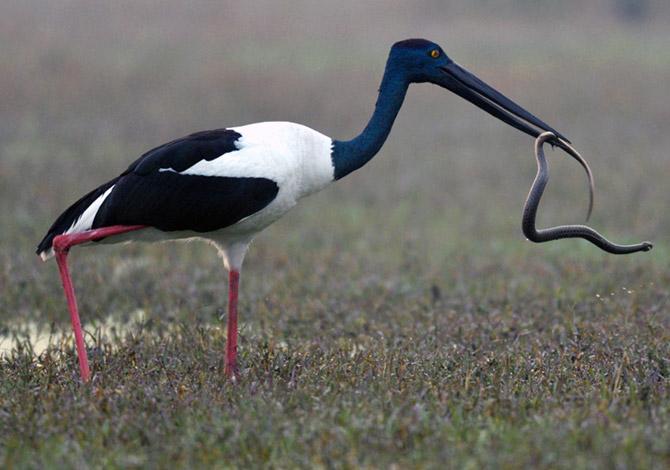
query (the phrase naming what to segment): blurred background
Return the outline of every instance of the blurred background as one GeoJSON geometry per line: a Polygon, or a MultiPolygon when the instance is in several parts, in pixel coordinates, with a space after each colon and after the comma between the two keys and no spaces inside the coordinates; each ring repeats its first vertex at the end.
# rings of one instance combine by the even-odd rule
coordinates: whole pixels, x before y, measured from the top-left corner
{"type": "MultiPolygon", "coordinates": [[[[367,1],[176,1],[4,0],[0,8],[0,257],[0,319],[4,327],[27,316],[47,322],[66,322],[55,264],[43,265],[34,254],[35,246],[57,215],[79,196],[119,173],[145,150],[190,132],[268,120],[301,122],[334,138],[348,139],[361,130],[372,112],[389,47],[394,41],[420,36],[439,42],[453,59],[568,136],[591,164],[596,178],[596,203],[592,225],[616,242],[656,241],[653,255],[613,259],[581,241],[567,241],[540,246],[527,243],[520,232],[521,208],[536,170],[531,139],[444,90],[430,85],[413,85],[386,146],[367,167],[308,200],[260,236],[249,254],[243,299],[282,297],[280,287],[294,280],[337,286],[339,274],[376,283],[401,278],[409,270],[440,285],[464,264],[507,258],[510,266],[545,256],[587,258],[599,263],[666,263],[669,243],[670,163],[670,3],[664,0],[571,0],[367,1]]],[[[224,272],[210,247],[195,245],[137,246],[76,250],[74,273],[79,289],[99,297],[81,297],[88,317],[150,304],[158,315],[169,315],[174,304],[210,319],[221,313],[224,272]]],[[[587,206],[587,185],[580,168],[558,151],[550,153],[552,178],[540,211],[540,226],[582,222],[587,206]]]]}

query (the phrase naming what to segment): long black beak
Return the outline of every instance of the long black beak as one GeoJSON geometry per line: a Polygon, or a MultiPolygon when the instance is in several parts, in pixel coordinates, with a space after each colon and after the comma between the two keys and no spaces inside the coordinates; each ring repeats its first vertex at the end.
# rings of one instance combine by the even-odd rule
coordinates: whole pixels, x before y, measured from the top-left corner
{"type": "Polygon", "coordinates": [[[567,151],[569,155],[579,162],[586,172],[589,181],[590,199],[587,220],[591,213],[593,205],[594,184],[591,170],[587,162],[567,144],[571,143],[567,138],[540,119],[524,109],[454,62],[450,62],[448,65],[441,67],[444,74],[438,84],[460,96],[513,127],[533,137],[538,137],[542,132],[552,132],[556,137],[548,142],[567,151]]]}
{"type": "MultiPolygon", "coordinates": [[[[543,132],[550,131],[558,138],[570,143],[567,138],[547,124],[512,101],[474,75],[452,61],[446,66],[441,67],[445,74],[444,80],[439,84],[491,114],[506,123],[533,137],[537,137],[543,132]]],[[[555,140],[554,144],[559,145],[559,141],[555,140]]]]}

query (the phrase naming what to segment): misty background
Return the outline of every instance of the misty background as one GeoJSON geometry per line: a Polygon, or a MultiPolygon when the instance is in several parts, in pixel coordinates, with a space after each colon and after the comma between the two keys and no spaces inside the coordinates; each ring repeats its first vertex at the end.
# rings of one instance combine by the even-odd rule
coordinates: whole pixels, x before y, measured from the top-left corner
{"type": "MultiPolygon", "coordinates": [[[[319,2],[295,1],[42,1],[4,1],[0,7],[0,216],[0,252],[4,289],[16,289],[16,297],[6,305],[8,316],[14,317],[33,286],[45,295],[59,291],[54,265],[47,270],[34,255],[34,248],[56,216],[78,197],[124,170],[127,165],[148,149],[194,131],[272,120],[294,120],[340,140],[353,137],[363,128],[372,112],[389,47],[397,40],[421,36],[439,43],[454,60],[568,136],[591,164],[596,178],[596,205],[591,224],[613,240],[622,243],[651,239],[657,244],[651,257],[614,258],[601,254],[585,242],[570,241],[538,246],[525,241],[520,231],[521,209],[536,170],[531,139],[436,85],[412,85],[386,146],[368,166],[306,201],[257,239],[247,264],[261,279],[304,256],[304,264],[346,255],[361,263],[362,272],[396,272],[408,263],[439,273],[450,260],[465,256],[495,257],[511,252],[524,258],[552,254],[594,257],[595,262],[642,263],[665,259],[670,225],[668,181],[670,177],[670,4],[661,0],[532,1],[528,0],[319,2]]],[[[539,226],[582,222],[587,208],[587,185],[580,168],[558,151],[549,153],[551,180],[540,210],[539,226]]],[[[104,260],[92,272],[123,257],[144,260],[169,279],[173,265],[182,264],[182,275],[195,268],[186,263],[194,257],[207,259],[204,269],[219,273],[220,264],[209,247],[141,246],[77,251],[82,267],[95,256],[104,260]]]]}

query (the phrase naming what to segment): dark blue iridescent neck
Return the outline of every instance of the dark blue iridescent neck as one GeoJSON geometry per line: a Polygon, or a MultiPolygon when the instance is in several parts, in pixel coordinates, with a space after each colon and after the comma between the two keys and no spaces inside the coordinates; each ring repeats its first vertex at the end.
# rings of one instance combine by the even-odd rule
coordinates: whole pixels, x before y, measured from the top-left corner
{"type": "Polygon", "coordinates": [[[375,110],[369,122],[361,134],[349,141],[333,140],[332,158],[335,180],[339,179],[360,168],[376,155],[386,140],[405,97],[409,83],[407,76],[390,61],[388,62],[380,88],[375,110]]]}

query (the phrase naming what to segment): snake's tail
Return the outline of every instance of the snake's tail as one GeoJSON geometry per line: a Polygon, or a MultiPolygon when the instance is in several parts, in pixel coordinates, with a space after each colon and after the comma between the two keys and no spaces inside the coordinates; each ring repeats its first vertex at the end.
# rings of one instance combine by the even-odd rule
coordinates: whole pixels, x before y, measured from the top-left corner
{"type": "Polygon", "coordinates": [[[588,222],[592,213],[594,205],[594,199],[595,187],[593,174],[589,165],[585,158],[580,155],[569,143],[559,137],[557,145],[563,149],[581,165],[585,171],[587,175],[589,187],[589,204],[586,219],[588,222]]]}

